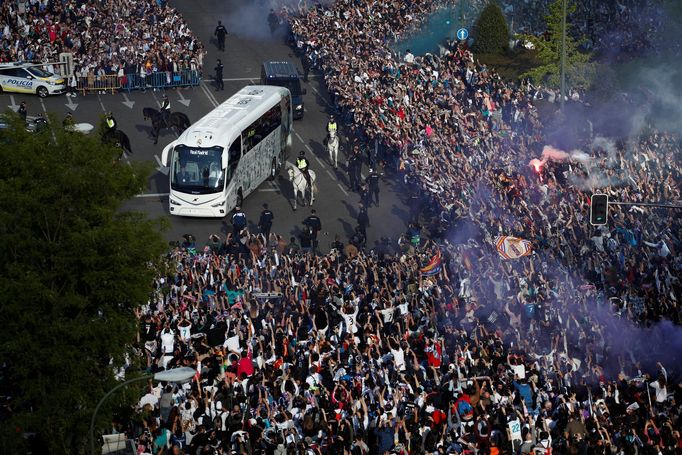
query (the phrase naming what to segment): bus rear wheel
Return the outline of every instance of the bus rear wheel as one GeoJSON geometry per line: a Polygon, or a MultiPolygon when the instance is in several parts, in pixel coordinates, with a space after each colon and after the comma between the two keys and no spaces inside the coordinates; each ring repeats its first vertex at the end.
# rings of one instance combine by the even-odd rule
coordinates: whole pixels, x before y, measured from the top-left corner
{"type": "Polygon", "coordinates": [[[242,189],[239,189],[238,191],[236,203],[236,206],[241,208],[243,204],[243,199],[244,201],[242,189]]]}

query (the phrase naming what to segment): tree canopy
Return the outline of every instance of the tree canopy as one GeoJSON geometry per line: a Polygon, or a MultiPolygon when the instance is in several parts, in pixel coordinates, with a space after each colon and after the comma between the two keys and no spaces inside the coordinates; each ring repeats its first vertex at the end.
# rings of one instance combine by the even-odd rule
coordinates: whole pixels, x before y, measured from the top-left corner
{"type": "Polygon", "coordinates": [[[484,9],[479,17],[475,27],[475,39],[472,50],[476,53],[495,54],[503,52],[508,49],[509,39],[509,32],[507,24],[502,11],[498,4],[490,2],[484,9]]]}
{"type": "MultiPolygon", "coordinates": [[[[550,12],[546,17],[547,29],[549,33],[549,40],[531,35],[522,35],[524,39],[532,42],[537,50],[537,57],[543,64],[530,70],[521,76],[530,78],[535,84],[542,84],[554,88],[559,88],[561,83],[560,72],[560,66],[562,51],[562,22],[563,0],[555,0],[549,7],[550,12]]],[[[571,36],[569,19],[567,17],[566,28],[566,60],[565,64],[566,84],[567,88],[580,86],[588,89],[594,80],[595,66],[590,60],[592,55],[579,51],[580,43],[571,36]]],[[[576,7],[573,0],[567,0],[567,16],[575,11],[576,7]]]]}
{"type": "MultiPolygon", "coordinates": [[[[63,130],[52,118],[50,129],[39,133],[28,133],[16,114],[6,114],[11,128],[0,131],[0,242],[4,248],[4,258],[0,263],[0,307],[3,329],[0,333],[0,394],[10,397],[8,411],[1,416],[0,429],[3,453],[24,453],[25,434],[35,433],[41,447],[40,453],[76,454],[85,452],[90,418],[97,401],[115,385],[114,368],[122,363],[125,352],[135,340],[136,324],[133,309],[147,302],[154,273],[153,264],[165,250],[160,232],[164,221],[146,219],[144,215],[121,211],[121,205],[144,188],[151,167],[116,161],[120,151],[100,143],[98,135],[87,136],[63,130]]],[[[100,412],[101,422],[106,422],[115,400],[100,412]]]]}

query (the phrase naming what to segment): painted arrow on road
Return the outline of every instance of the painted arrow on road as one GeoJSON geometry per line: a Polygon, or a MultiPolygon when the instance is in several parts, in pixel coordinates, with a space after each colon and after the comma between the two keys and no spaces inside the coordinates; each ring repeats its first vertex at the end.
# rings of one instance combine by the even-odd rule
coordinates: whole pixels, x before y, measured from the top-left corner
{"type": "Polygon", "coordinates": [[[157,163],[157,171],[163,173],[164,175],[168,175],[169,173],[169,167],[163,166],[163,165],[160,158],[156,155],[154,155],[154,157],[157,163]]]}
{"type": "Polygon", "coordinates": [[[19,108],[19,104],[18,106],[15,101],[14,96],[10,95],[10,99],[12,104],[7,106],[9,107],[15,112],[17,112],[19,108]]]}
{"type": "Polygon", "coordinates": [[[76,102],[75,104],[71,98],[68,98],[68,102],[64,104],[67,106],[67,107],[73,111],[74,111],[77,109],[78,105],[76,102]]]}
{"type": "Polygon", "coordinates": [[[184,97],[181,90],[178,90],[179,100],[179,102],[187,107],[188,107],[191,101],[192,100],[188,99],[184,98],[184,97]]]}
{"type": "Polygon", "coordinates": [[[124,92],[123,95],[125,101],[121,103],[123,104],[129,108],[130,109],[132,109],[135,103],[134,101],[129,100],[126,94],[124,92]]]}

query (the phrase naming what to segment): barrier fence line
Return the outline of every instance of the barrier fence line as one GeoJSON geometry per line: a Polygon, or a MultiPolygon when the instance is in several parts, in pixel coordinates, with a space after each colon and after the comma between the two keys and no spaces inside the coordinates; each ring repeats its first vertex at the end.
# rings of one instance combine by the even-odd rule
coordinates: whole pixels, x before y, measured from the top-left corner
{"type": "Polygon", "coordinates": [[[77,83],[76,90],[80,92],[84,95],[88,92],[101,91],[114,93],[120,90],[125,90],[129,92],[133,90],[159,89],[177,87],[199,86],[201,80],[201,76],[198,70],[187,70],[178,72],[157,72],[146,75],[136,74],[127,74],[122,76],[114,75],[104,75],[100,76],[92,75],[76,78],[77,83]]]}

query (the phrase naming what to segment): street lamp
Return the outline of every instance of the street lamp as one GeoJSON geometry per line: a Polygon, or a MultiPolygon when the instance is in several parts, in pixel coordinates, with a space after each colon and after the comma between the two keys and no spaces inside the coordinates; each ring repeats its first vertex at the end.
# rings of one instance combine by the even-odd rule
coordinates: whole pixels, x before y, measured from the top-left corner
{"type": "Polygon", "coordinates": [[[561,79],[561,88],[560,86],[561,98],[560,103],[561,109],[563,112],[565,97],[565,71],[566,49],[566,26],[567,4],[567,0],[563,0],[562,9],[562,47],[560,75],[561,79]]]}
{"type": "Polygon", "coordinates": [[[188,381],[193,378],[197,371],[192,368],[186,367],[181,367],[163,371],[153,374],[148,374],[125,381],[115,387],[105,394],[105,396],[100,400],[95,409],[91,419],[90,430],[90,437],[91,455],[95,455],[95,445],[94,428],[97,414],[102,404],[114,393],[123,387],[135,382],[152,379],[161,382],[183,383],[188,381]]]}

